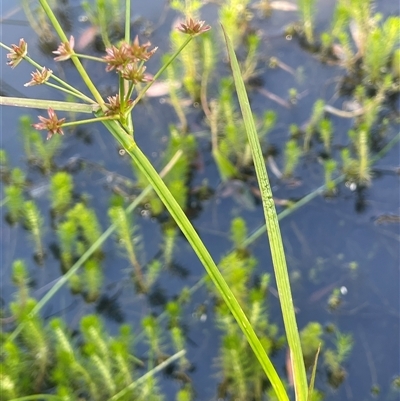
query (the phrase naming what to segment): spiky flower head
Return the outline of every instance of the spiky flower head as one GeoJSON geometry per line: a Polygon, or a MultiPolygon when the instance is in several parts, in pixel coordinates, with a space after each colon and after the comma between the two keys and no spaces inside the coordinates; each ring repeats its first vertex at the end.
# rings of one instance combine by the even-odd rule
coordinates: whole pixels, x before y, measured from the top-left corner
{"type": "Polygon", "coordinates": [[[201,34],[211,29],[212,28],[208,25],[204,25],[206,21],[196,21],[191,18],[189,18],[185,23],[181,23],[179,27],[177,29],[182,32],[186,34],[193,35],[193,36],[201,34]]]}
{"type": "Polygon", "coordinates": [[[32,125],[35,129],[40,130],[47,130],[48,132],[47,140],[49,140],[55,133],[62,135],[64,134],[61,127],[64,122],[65,122],[65,118],[59,119],[52,108],[48,108],[48,114],[49,118],[44,117],[42,116],[38,116],[38,117],[41,122],[32,125]]]}
{"type": "Polygon", "coordinates": [[[53,59],[56,61],[64,61],[69,59],[74,53],[74,49],[75,41],[73,36],[71,34],[69,41],[60,44],[57,50],[52,52],[54,54],[59,55],[53,59]]]}
{"type": "Polygon", "coordinates": [[[150,41],[140,45],[139,40],[137,35],[135,39],[131,44],[124,42],[122,42],[119,47],[113,46],[106,48],[107,55],[102,58],[107,62],[106,71],[111,71],[115,69],[118,71],[124,70],[126,66],[133,63],[137,63],[143,61],[148,61],[154,54],[158,47],[156,47],[149,51],[147,50],[151,45],[150,41]]]}
{"type": "MultiPolygon", "coordinates": [[[[106,107],[109,109],[104,113],[107,115],[115,115],[120,113],[121,112],[121,108],[120,99],[119,95],[117,94],[118,95],[106,97],[109,103],[107,104],[106,102],[106,107]]],[[[128,107],[133,103],[133,99],[129,99],[126,105],[128,107]]]]}
{"type": "Polygon", "coordinates": [[[39,85],[44,83],[49,79],[52,74],[53,71],[44,67],[43,67],[41,71],[37,70],[36,71],[31,73],[32,79],[28,82],[24,84],[25,87],[30,86],[39,85]]]}
{"type": "Polygon", "coordinates": [[[148,82],[152,79],[149,74],[145,74],[146,67],[144,66],[137,66],[136,63],[130,63],[125,66],[121,71],[121,76],[125,79],[130,81],[134,84],[136,84],[142,82],[148,82]]]}
{"type": "Polygon", "coordinates": [[[109,48],[106,48],[107,55],[102,58],[107,62],[106,72],[108,72],[115,69],[119,70],[125,66],[130,61],[129,52],[129,46],[124,41],[119,48],[113,45],[109,48]]]}
{"type": "Polygon", "coordinates": [[[8,65],[12,67],[10,68],[15,68],[22,60],[26,55],[27,53],[27,43],[21,38],[19,42],[19,45],[12,44],[11,47],[12,47],[11,51],[7,55],[7,59],[11,59],[10,60],[7,64],[8,65]]]}
{"type": "Polygon", "coordinates": [[[129,47],[129,53],[132,59],[131,61],[148,61],[154,54],[158,48],[158,47],[153,48],[152,50],[148,51],[148,48],[152,45],[149,41],[144,44],[140,45],[139,42],[138,36],[136,36],[133,42],[129,47]]]}

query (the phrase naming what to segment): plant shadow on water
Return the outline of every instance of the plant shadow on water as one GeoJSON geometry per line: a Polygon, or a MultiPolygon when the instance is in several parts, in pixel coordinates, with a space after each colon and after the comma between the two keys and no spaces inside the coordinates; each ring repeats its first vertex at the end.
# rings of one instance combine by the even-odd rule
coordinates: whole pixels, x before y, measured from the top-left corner
{"type": "MultiPolygon", "coordinates": [[[[398,123],[399,53],[396,42],[378,69],[369,55],[362,23],[369,24],[377,40],[391,12],[379,1],[367,22],[356,14],[336,17],[336,25],[331,26],[330,2],[323,3],[317,20],[305,10],[299,15],[283,7],[313,5],[313,1],[294,2],[243,2],[244,8],[235,17],[231,1],[205,6],[203,12],[214,29],[189,45],[178,64],[168,67],[162,82],[134,109],[135,138],[160,171],[180,149],[185,153],[164,180],[193,222],[228,283],[246,311],[290,389],[291,374],[269,251],[264,239],[243,245],[262,222],[261,200],[227,66],[217,19],[234,29],[230,33],[247,76],[249,94],[279,213],[290,211],[281,224],[306,365],[310,371],[319,342],[322,346],[316,381],[316,400],[396,399],[400,371],[399,312],[399,159],[394,148],[375,161],[371,161],[398,133],[398,123]],[[289,208],[324,184],[318,196],[292,212],[289,208]],[[346,180],[335,181],[344,172],[346,180]]],[[[190,247],[155,194],[149,192],[131,215],[124,210],[146,187],[148,182],[100,125],[68,130],[63,138],[55,134],[49,142],[30,126],[39,112],[2,107],[2,225],[1,246],[2,322],[5,332],[15,329],[15,319],[22,320],[57,279],[73,265],[112,222],[116,227],[112,236],[90,256],[81,269],[42,311],[42,316],[30,320],[31,339],[24,330],[21,349],[7,343],[14,362],[22,361],[20,352],[38,350],[40,359],[27,361],[39,368],[32,391],[51,391],[52,380],[61,382],[62,364],[48,363],[54,352],[60,360],[75,351],[75,372],[97,372],[88,391],[75,381],[76,399],[109,399],[96,393],[99,377],[107,368],[102,363],[116,363],[118,373],[114,381],[104,376],[105,393],[110,396],[180,349],[187,347],[188,354],[165,370],[164,376],[149,378],[137,399],[184,399],[259,400],[274,399],[266,379],[218,295],[214,291],[190,247]],[[136,356],[124,357],[134,341],[136,356]],[[48,337],[57,345],[51,350],[44,344],[48,337]],[[53,376],[47,377],[43,366],[51,366],[53,376]]],[[[170,28],[182,14],[183,2],[172,1],[173,11],[160,1],[153,10],[137,1],[132,33],[161,47],[147,65],[147,71],[156,71],[162,54],[179,47],[181,39],[170,28]]],[[[80,85],[68,63],[54,64],[49,57],[58,44],[51,31],[37,26],[12,2],[3,1],[2,42],[8,44],[33,36],[28,20],[41,39],[28,45],[30,57],[45,60],[50,69],[80,85]]],[[[88,3],[84,14],[77,0],[61,7],[77,42],[87,53],[102,56],[109,42],[115,43],[124,36],[118,29],[118,14],[114,15],[116,25],[106,35],[102,25],[113,26],[88,3]]],[[[48,87],[23,88],[31,69],[21,63],[17,70],[2,69],[2,95],[50,98],[48,87]]],[[[113,78],[105,75],[103,64],[86,64],[106,99],[118,90],[113,78]]],[[[353,0],[355,10],[362,2],[353,0]]],[[[7,61],[3,51],[2,66],[7,61]]]]}

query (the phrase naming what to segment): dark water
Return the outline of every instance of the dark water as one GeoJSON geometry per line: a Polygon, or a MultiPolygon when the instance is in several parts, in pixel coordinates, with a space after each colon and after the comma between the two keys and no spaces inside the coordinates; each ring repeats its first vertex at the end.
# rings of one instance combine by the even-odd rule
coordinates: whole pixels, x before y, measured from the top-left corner
{"type": "MultiPolygon", "coordinates": [[[[374,165],[375,174],[371,188],[359,192],[341,183],[338,195],[332,200],[319,196],[281,221],[281,227],[291,274],[300,277],[293,285],[299,328],[303,327],[309,322],[334,323],[342,332],[354,334],[354,348],[345,367],[349,376],[336,392],[327,392],[327,400],[373,400],[370,391],[373,384],[378,384],[382,391],[377,399],[388,400],[391,380],[400,373],[399,316],[399,248],[400,232],[398,223],[375,224],[380,215],[399,215],[399,175],[394,172],[399,165],[399,148],[395,147],[374,165]],[[318,295],[332,285],[348,289],[341,307],[335,312],[328,312],[326,301],[330,293],[318,295]],[[353,262],[359,266],[354,274],[348,267],[353,262]]],[[[338,67],[323,65],[311,54],[302,49],[294,40],[288,41],[282,35],[282,27],[296,19],[293,13],[277,12],[268,20],[256,18],[253,24],[263,32],[262,54],[276,57],[296,71],[294,76],[280,69],[271,70],[261,63],[263,88],[285,99],[289,89],[294,87],[305,96],[292,109],[284,108],[255,90],[251,95],[252,105],[257,115],[270,108],[278,113],[278,124],[268,136],[268,142],[280,149],[287,138],[289,125],[295,123],[301,126],[309,118],[315,99],[322,98],[339,109],[346,99],[336,96],[336,81],[345,72],[338,67]]],[[[61,166],[75,158],[94,163],[91,168],[79,172],[74,176],[75,192],[89,194],[90,206],[96,209],[103,229],[109,224],[106,214],[110,193],[106,174],[99,167],[133,179],[128,159],[119,155],[113,139],[99,124],[84,130],[91,143],[86,143],[76,135],[65,135],[61,152],[57,157],[57,164],[61,166]]],[[[259,207],[249,211],[234,197],[222,197],[218,174],[209,154],[203,153],[205,169],[194,177],[194,185],[207,178],[217,195],[202,205],[203,211],[193,222],[215,260],[219,260],[230,248],[228,233],[231,219],[239,215],[245,217],[250,233],[262,224],[263,216],[259,207]]],[[[218,352],[218,330],[213,326],[211,305],[207,321],[203,322],[191,315],[201,303],[206,305],[210,296],[203,287],[194,294],[187,317],[189,343],[188,356],[197,368],[191,375],[199,400],[214,399],[216,391],[214,359],[218,352]]],[[[36,296],[41,297],[48,288],[47,284],[59,277],[59,262],[49,253],[43,268],[39,268],[32,259],[32,251],[25,245],[28,238],[26,231],[7,225],[3,217],[1,231],[1,267],[2,298],[8,301],[14,292],[10,280],[10,270],[13,259],[24,258],[36,283],[36,296]]],[[[163,310],[143,297],[137,297],[125,277],[128,266],[115,249],[114,242],[110,240],[104,245],[105,293],[112,298],[115,294],[124,319],[138,329],[141,317],[152,309],[157,313],[163,310]]],[[[178,122],[170,106],[156,97],[133,111],[137,142],[156,164],[162,154],[167,124],[178,122]]],[[[80,83],[71,68],[59,70],[50,57],[43,54],[23,13],[12,1],[1,2],[1,41],[7,44],[16,43],[22,36],[29,42],[29,56],[80,83]]],[[[295,173],[302,184],[293,188],[270,174],[275,197],[281,199],[299,199],[321,186],[325,178],[316,157],[312,155],[303,160],[295,173]]],[[[179,294],[184,285],[193,286],[204,275],[203,268],[184,240],[179,238],[176,262],[187,270],[188,276],[184,280],[170,273],[163,273],[159,293],[169,298],[179,294]]],[[[35,120],[40,111],[1,107],[1,145],[8,153],[11,165],[26,168],[22,146],[18,133],[18,119],[21,114],[30,114],[35,120]]],[[[45,87],[24,88],[23,84],[29,80],[31,67],[23,63],[13,70],[6,66],[6,52],[2,50],[0,66],[3,92],[10,96],[54,98],[54,93],[45,87]]],[[[42,313],[45,317],[60,313],[74,327],[82,315],[93,310],[93,306],[84,304],[65,289],[59,292],[42,313]]],[[[144,262],[157,257],[162,237],[159,223],[139,214],[137,218],[144,240],[144,262]]],[[[162,24],[152,33],[151,42],[159,47],[159,55],[169,50],[168,31],[175,16],[168,11],[162,24]]],[[[45,213],[48,206],[47,178],[32,171],[31,176],[36,201],[45,213]]],[[[157,25],[163,13],[164,2],[160,0],[148,7],[139,1],[133,12],[157,25]]],[[[259,261],[258,271],[273,272],[264,235],[250,247],[259,261]]],[[[335,1],[319,1],[317,31],[327,28],[335,1]]],[[[70,1],[70,18],[75,36],[79,36],[88,25],[79,22],[79,1],[70,1]]],[[[351,121],[333,118],[336,144],[345,144],[351,121]]],[[[90,71],[94,81],[101,80],[100,87],[104,92],[112,91],[113,82],[103,80],[103,66],[92,66],[90,71]]],[[[376,1],[376,8],[385,15],[398,14],[396,1],[376,1]]],[[[282,327],[278,303],[271,295],[269,308],[271,319],[282,327]]],[[[194,132],[203,130],[200,113],[193,110],[191,127],[194,132]]],[[[206,19],[218,30],[213,5],[205,7],[206,19]]],[[[51,246],[54,236],[46,215],[45,243],[51,246]]],[[[284,351],[273,360],[279,372],[284,373],[284,351]]],[[[159,61],[156,57],[147,68],[155,73],[159,61]]],[[[115,332],[117,325],[112,319],[106,319],[110,331],[115,332]]],[[[167,381],[165,394],[175,393],[174,385],[167,381]]],[[[393,124],[388,130],[389,139],[399,131],[393,124]]],[[[282,167],[282,157],[278,154],[275,162],[282,167]]],[[[321,374],[319,383],[322,387],[327,379],[321,374]]],[[[203,139],[202,148],[207,149],[207,141],[203,139]]]]}

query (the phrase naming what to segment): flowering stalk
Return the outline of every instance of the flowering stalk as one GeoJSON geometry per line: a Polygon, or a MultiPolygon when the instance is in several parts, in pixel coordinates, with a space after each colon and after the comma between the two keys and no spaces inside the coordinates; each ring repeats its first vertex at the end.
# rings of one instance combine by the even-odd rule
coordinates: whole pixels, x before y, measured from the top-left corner
{"type": "Polygon", "coordinates": [[[49,118],[38,116],[40,122],[32,125],[36,130],[47,130],[48,132],[47,141],[55,134],[63,135],[63,128],[73,126],[81,125],[100,121],[113,120],[117,120],[121,117],[118,115],[110,115],[102,116],[90,119],[74,121],[66,123],[65,118],[59,119],[52,108],[49,108],[48,111],[49,118]]]}

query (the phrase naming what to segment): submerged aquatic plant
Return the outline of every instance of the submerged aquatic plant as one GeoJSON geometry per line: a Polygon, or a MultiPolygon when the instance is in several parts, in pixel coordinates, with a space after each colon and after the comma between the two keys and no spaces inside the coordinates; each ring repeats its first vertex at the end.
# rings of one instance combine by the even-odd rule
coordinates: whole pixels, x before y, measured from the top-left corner
{"type": "Polygon", "coordinates": [[[292,177],[293,174],[298,164],[303,152],[297,143],[297,139],[291,139],[286,142],[284,153],[284,160],[285,158],[284,167],[284,177],[288,178],[292,177]]]}
{"type": "Polygon", "coordinates": [[[301,21],[301,28],[307,41],[311,46],[314,42],[314,29],[315,7],[315,0],[299,0],[298,3],[299,10],[301,21]]]}
{"type": "Polygon", "coordinates": [[[40,261],[44,258],[44,251],[42,241],[43,230],[43,226],[44,222],[39,210],[36,205],[33,201],[26,201],[23,205],[25,221],[26,226],[31,233],[33,240],[35,244],[36,255],[40,261]]]}
{"type": "Polygon", "coordinates": [[[325,175],[326,195],[330,195],[334,194],[336,186],[335,182],[333,179],[333,175],[337,170],[337,162],[333,159],[328,159],[323,162],[324,164],[325,175]]]}
{"type": "Polygon", "coordinates": [[[51,177],[50,186],[50,197],[51,201],[52,209],[56,215],[61,216],[68,208],[71,204],[72,200],[73,182],[72,175],[66,172],[58,172],[51,177]]]}
{"type": "MultiPolygon", "coordinates": [[[[220,93],[219,102],[212,102],[211,114],[209,117],[211,127],[213,155],[222,179],[238,178],[246,167],[247,169],[251,163],[251,148],[249,143],[245,134],[245,123],[238,115],[233,95],[233,87],[231,79],[226,78],[221,80],[220,85],[220,93]]],[[[271,110],[267,110],[263,116],[257,118],[258,137],[261,142],[264,139],[270,130],[274,127],[276,119],[276,113],[271,110]]]]}
{"type": "Polygon", "coordinates": [[[23,189],[16,185],[11,184],[7,186],[4,190],[5,195],[8,201],[7,203],[8,213],[11,222],[16,223],[22,218],[23,214],[23,206],[24,202],[23,189]]]}
{"type": "Polygon", "coordinates": [[[365,51],[363,57],[363,65],[367,79],[372,81],[374,84],[378,83],[388,70],[389,60],[400,41],[399,35],[400,25],[400,17],[394,16],[386,19],[381,26],[375,26],[369,30],[365,43],[365,51]]]}
{"type": "Polygon", "coordinates": [[[120,0],[98,0],[92,1],[82,0],[81,5],[92,27],[98,30],[100,34],[105,47],[109,47],[111,44],[110,38],[121,36],[123,32],[122,28],[124,20],[124,2],[120,0]]]}
{"type": "Polygon", "coordinates": [[[138,244],[140,237],[137,233],[137,227],[131,221],[131,216],[127,215],[127,214],[122,206],[115,206],[110,208],[108,213],[111,221],[116,227],[116,233],[118,237],[118,242],[122,249],[124,249],[133,268],[133,277],[138,289],[142,292],[147,292],[145,281],[141,265],[140,265],[137,254],[138,244]]]}
{"type": "Polygon", "coordinates": [[[222,5],[219,11],[219,20],[226,30],[227,35],[232,39],[233,45],[235,49],[239,44],[240,40],[244,35],[247,29],[249,19],[250,19],[248,7],[250,0],[226,0],[222,5]]]}

